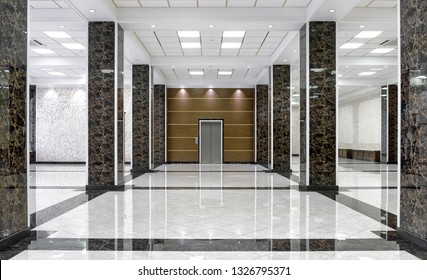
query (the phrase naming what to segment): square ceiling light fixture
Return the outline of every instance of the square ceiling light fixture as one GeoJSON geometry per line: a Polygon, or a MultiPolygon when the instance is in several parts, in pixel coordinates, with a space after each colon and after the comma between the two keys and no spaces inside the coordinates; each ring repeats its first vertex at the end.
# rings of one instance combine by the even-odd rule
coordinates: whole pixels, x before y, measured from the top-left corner
{"type": "Polygon", "coordinates": [[[177,31],[179,37],[182,38],[199,38],[200,36],[200,32],[198,31],[177,31]]]}
{"type": "Polygon", "coordinates": [[[218,71],[218,75],[227,76],[228,76],[232,75],[232,71],[220,70],[218,71]]]}
{"type": "Polygon", "coordinates": [[[201,48],[201,46],[200,42],[181,42],[181,47],[184,49],[194,49],[201,48]]]}
{"type": "Polygon", "coordinates": [[[44,48],[36,49],[32,48],[34,49],[30,49],[34,52],[40,54],[54,54],[54,52],[52,50],[44,48]]]}
{"type": "Polygon", "coordinates": [[[362,31],[356,35],[355,38],[362,38],[371,39],[376,37],[383,33],[383,31],[362,31]]]}
{"type": "Polygon", "coordinates": [[[204,71],[202,70],[190,70],[189,73],[191,76],[199,76],[204,75],[204,71]]]}
{"type": "Polygon", "coordinates": [[[68,49],[73,50],[81,50],[86,48],[82,45],[83,44],[78,43],[64,43],[61,45],[68,49]]]}
{"type": "Polygon", "coordinates": [[[223,31],[223,37],[226,38],[243,38],[245,35],[245,31],[223,31]]]}
{"type": "Polygon", "coordinates": [[[356,49],[362,46],[363,45],[365,44],[362,43],[347,43],[343,44],[340,48],[341,49],[356,49]]]}
{"type": "Polygon", "coordinates": [[[378,48],[373,50],[369,53],[378,54],[384,54],[390,52],[394,50],[394,48],[378,48]]]}
{"type": "Polygon", "coordinates": [[[61,39],[70,38],[72,37],[65,32],[61,31],[44,31],[46,32],[42,32],[51,38],[57,39],[61,39]]]}

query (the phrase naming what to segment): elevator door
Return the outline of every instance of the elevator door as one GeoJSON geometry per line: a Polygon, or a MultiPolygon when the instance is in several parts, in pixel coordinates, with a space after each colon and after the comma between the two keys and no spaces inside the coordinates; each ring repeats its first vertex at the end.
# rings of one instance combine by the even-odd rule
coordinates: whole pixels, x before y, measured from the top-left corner
{"type": "Polygon", "coordinates": [[[203,164],[221,164],[222,162],[223,149],[222,140],[222,121],[214,120],[210,121],[206,120],[200,120],[199,125],[199,144],[199,162],[203,164]]]}

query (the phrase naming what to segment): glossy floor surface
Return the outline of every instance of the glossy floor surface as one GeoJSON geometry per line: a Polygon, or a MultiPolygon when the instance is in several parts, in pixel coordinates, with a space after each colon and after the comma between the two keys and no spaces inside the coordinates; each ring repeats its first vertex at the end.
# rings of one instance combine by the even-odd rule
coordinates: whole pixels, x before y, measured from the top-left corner
{"type": "Polygon", "coordinates": [[[118,191],[85,191],[86,168],[80,165],[36,165],[31,167],[30,190],[31,236],[1,253],[1,259],[245,259],[406,259],[413,260],[427,258],[427,253],[403,242],[396,241],[396,234],[398,198],[396,166],[344,159],[340,159],[338,177],[339,193],[323,192],[298,192],[298,164],[293,166],[294,174],[286,177],[278,174],[265,172],[265,168],[258,165],[211,165],[185,164],[162,165],[153,173],[149,173],[133,178],[129,176],[125,187],[118,191]]]}

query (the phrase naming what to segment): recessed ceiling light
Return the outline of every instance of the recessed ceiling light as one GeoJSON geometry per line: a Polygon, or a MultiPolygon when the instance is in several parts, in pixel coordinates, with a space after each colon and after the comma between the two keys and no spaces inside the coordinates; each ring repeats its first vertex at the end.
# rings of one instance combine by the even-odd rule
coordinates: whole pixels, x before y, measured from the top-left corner
{"type": "Polygon", "coordinates": [[[294,48],[293,52],[297,52],[296,48],[295,50],[294,48]]]}
{"type": "Polygon", "coordinates": [[[376,74],[376,72],[362,72],[357,75],[361,76],[370,76],[376,74]]]}
{"type": "Polygon", "coordinates": [[[346,43],[344,44],[339,48],[342,49],[355,49],[360,47],[365,44],[361,43],[346,43]]]}
{"type": "Polygon", "coordinates": [[[182,42],[181,45],[182,48],[186,48],[190,49],[201,48],[201,46],[200,42],[182,42]]]}
{"type": "Polygon", "coordinates": [[[275,26],[272,24],[267,25],[268,28],[273,28],[275,26]]]}
{"type": "Polygon", "coordinates": [[[362,31],[356,35],[355,38],[362,38],[371,39],[376,37],[382,33],[384,32],[382,31],[362,31]]]}
{"type": "Polygon", "coordinates": [[[212,24],[211,25],[210,23],[209,28],[214,28],[216,26],[212,24]]]}
{"type": "Polygon", "coordinates": [[[390,52],[394,50],[394,48],[378,48],[373,50],[369,53],[380,54],[384,54],[390,52]]]}
{"type": "Polygon", "coordinates": [[[175,68],[175,66],[170,66],[173,68],[175,68]]]}
{"type": "Polygon", "coordinates": [[[345,66],[345,68],[349,68],[351,66],[346,65],[348,66],[345,66]]]}
{"type": "Polygon", "coordinates": [[[47,73],[55,76],[65,76],[65,74],[61,72],[57,72],[53,71],[55,72],[49,72],[47,73]]]}
{"type": "Polygon", "coordinates": [[[188,74],[193,75],[204,75],[204,72],[202,71],[193,70],[188,72],[190,73],[188,74]]]}
{"type": "Polygon", "coordinates": [[[150,25],[151,28],[155,28],[157,26],[153,24],[150,25]]]}
{"type": "Polygon", "coordinates": [[[82,44],[78,43],[62,43],[64,44],[60,44],[62,45],[66,48],[72,50],[78,50],[85,49],[85,48],[82,44]]]}
{"type": "Polygon", "coordinates": [[[89,9],[90,14],[91,13],[95,13],[97,11],[94,9],[89,9]]]}
{"type": "Polygon", "coordinates": [[[365,28],[367,26],[363,25],[358,26],[361,28],[365,28]]]}
{"type": "Polygon", "coordinates": [[[54,54],[54,52],[52,50],[43,48],[39,48],[41,49],[30,49],[33,51],[39,54],[54,54]]]}
{"type": "Polygon", "coordinates": [[[334,9],[329,9],[329,13],[335,13],[337,11],[334,9]]]}
{"type": "Polygon", "coordinates": [[[126,50],[127,53],[130,53],[130,50],[126,50]]]}
{"type": "Polygon", "coordinates": [[[65,25],[61,25],[58,27],[62,28],[65,28],[65,25]]]}
{"type": "Polygon", "coordinates": [[[198,31],[177,31],[179,37],[182,38],[199,38],[200,36],[200,32],[198,31]]]}
{"type": "Polygon", "coordinates": [[[245,33],[245,31],[223,31],[223,37],[228,38],[239,38],[244,37],[245,33]]]}
{"type": "Polygon", "coordinates": [[[223,71],[219,70],[218,73],[218,75],[232,75],[232,71],[223,71]]]}
{"type": "Polygon", "coordinates": [[[228,49],[237,49],[241,47],[241,43],[236,43],[224,42],[221,44],[221,48],[228,49]]]}
{"type": "Polygon", "coordinates": [[[388,66],[384,66],[384,68],[388,68],[388,66]]]}
{"type": "Polygon", "coordinates": [[[51,38],[58,39],[66,38],[70,38],[72,37],[65,32],[61,31],[44,31],[46,32],[42,32],[51,38]]]}
{"type": "Polygon", "coordinates": [[[248,66],[248,68],[251,68],[251,66],[248,66]]]}

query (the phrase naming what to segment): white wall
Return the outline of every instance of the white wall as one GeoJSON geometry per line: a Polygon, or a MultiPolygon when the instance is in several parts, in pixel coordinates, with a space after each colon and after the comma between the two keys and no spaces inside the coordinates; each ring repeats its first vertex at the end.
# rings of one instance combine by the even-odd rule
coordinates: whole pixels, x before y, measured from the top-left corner
{"type": "Polygon", "coordinates": [[[361,99],[339,103],[339,133],[339,148],[343,149],[366,150],[381,150],[381,105],[380,94],[379,93],[361,99]]]}
{"type": "Polygon", "coordinates": [[[87,133],[87,118],[86,95],[84,88],[39,88],[38,86],[36,96],[36,160],[54,162],[62,161],[73,162],[86,162],[87,133]]]}

